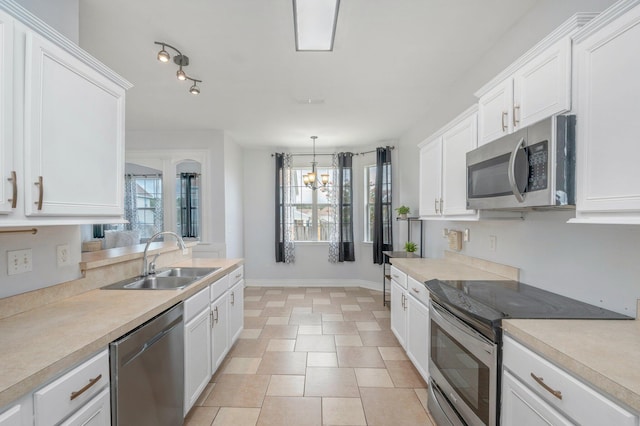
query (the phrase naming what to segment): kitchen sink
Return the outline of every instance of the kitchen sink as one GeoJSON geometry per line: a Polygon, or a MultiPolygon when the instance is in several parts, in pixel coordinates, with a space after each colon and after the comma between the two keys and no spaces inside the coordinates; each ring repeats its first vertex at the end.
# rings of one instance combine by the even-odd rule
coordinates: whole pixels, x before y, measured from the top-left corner
{"type": "Polygon", "coordinates": [[[157,273],[128,279],[101,288],[109,290],[167,290],[182,289],[190,285],[204,277],[220,269],[219,267],[213,268],[191,267],[181,267],[163,270],[159,270],[157,273]]]}

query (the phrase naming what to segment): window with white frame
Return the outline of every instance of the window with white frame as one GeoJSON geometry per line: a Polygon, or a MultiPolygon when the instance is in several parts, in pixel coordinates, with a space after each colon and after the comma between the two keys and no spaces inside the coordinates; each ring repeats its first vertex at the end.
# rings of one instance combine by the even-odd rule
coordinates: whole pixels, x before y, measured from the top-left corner
{"type": "MultiPolygon", "coordinates": [[[[336,225],[334,222],[334,216],[332,210],[332,197],[337,196],[337,189],[331,179],[325,188],[320,184],[318,190],[314,190],[304,185],[302,176],[312,171],[309,167],[306,168],[293,168],[292,185],[293,189],[291,202],[293,209],[293,217],[294,241],[328,241],[331,234],[336,225]]],[[[317,167],[316,171],[318,176],[325,173],[333,176],[331,167],[317,167]]]]}
{"type": "Polygon", "coordinates": [[[373,242],[373,236],[374,213],[375,199],[376,164],[373,165],[365,166],[364,171],[364,201],[365,205],[364,212],[364,242],[373,242]]]}

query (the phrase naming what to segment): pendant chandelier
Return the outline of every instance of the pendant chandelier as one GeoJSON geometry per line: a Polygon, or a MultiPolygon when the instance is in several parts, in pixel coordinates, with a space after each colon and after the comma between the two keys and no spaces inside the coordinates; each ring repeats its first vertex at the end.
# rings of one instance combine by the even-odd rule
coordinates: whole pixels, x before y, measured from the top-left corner
{"type": "MultiPolygon", "coordinates": [[[[315,156],[315,143],[318,136],[311,136],[313,143],[313,153],[312,170],[308,173],[303,176],[303,181],[305,185],[315,191],[319,186],[318,185],[317,172],[316,168],[317,164],[315,156]]],[[[326,187],[329,181],[329,174],[322,174],[320,177],[320,182],[322,185],[322,187],[326,187]]]]}

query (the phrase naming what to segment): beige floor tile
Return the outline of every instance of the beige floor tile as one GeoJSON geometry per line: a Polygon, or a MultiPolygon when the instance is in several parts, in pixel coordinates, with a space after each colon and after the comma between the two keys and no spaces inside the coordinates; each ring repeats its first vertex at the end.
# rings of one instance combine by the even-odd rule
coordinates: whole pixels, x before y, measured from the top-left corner
{"type": "Polygon", "coordinates": [[[272,290],[268,290],[264,293],[267,295],[281,295],[283,291],[280,289],[270,289],[272,290]]]}
{"type": "Polygon", "coordinates": [[[298,335],[322,335],[322,325],[299,325],[298,328],[298,335]]]}
{"type": "Polygon", "coordinates": [[[322,322],[322,314],[318,313],[292,313],[289,320],[289,325],[320,325],[322,322]]]}
{"type": "Polygon", "coordinates": [[[353,335],[358,334],[358,330],[354,322],[347,322],[344,321],[340,322],[323,322],[322,329],[323,327],[323,334],[330,334],[337,335],[335,334],[346,335],[353,335]]]}
{"type": "Polygon", "coordinates": [[[373,426],[382,425],[405,425],[409,426],[422,425],[430,425],[430,421],[418,398],[412,389],[405,389],[361,388],[360,390],[363,406],[368,424],[373,426]]]}
{"type": "Polygon", "coordinates": [[[335,340],[336,346],[354,346],[359,347],[363,346],[362,340],[359,335],[335,335],[335,340]]]}
{"type": "Polygon", "coordinates": [[[305,295],[303,294],[289,294],[287,297],[288,300],[303,300],[305,299],[305,295]]]}
{"type": "Polygon", "coordinates": [[[380,355],[376,347],[350,347],[342,346],[336,348],[338,359],[339,367],[381,368],[385,368],[385,364],[380,355]]]}
{"type": "Polygon", "coordinates": [[[266,325],[288,325],[289,323],[289,316],[284,316],[280,317],[268,317],[268,319],[266,323],[266,325]]]}
{"type": "Polygon", "coordinates": [[[265,304],[266,308],[273,308],[284,307],[285,305],[285,301],[270,301],[265,304]]]}
{"type": "Polygon", "coordinates": [[[379,318],[381,319],[377,319],[377,321],[381,329],[381,330],[385,330],[390,329],[390,318],[379,318]]]}
{"type": "Polygon", "coordinates": [[[360,395],[355,374],[352,368],[336,368],[314,367],[308,367],[306,373],[305,392],[305,396],[340,397],[358,397],[360,395]]]}
{"type": "Polygon", "coordinates": [[[266,339],[278,338],[287,339],[291,339],[296,338],[297,332],[297,325],[265,325],[262,330],[260,337],[266,339]]]}
{"type": "Polygon", "coordinates": [[[379,325],[376,321],[367,321],[363,322],[356,322],[356,325],[359,331],[380,331],[382,330],[379,325]]]}
{"type": "Polygon", "coordinates": [[[346,311],[348,312],[343,312],[344,321],[374,321],[376,318],[372,315],[371,311],[350,311],[352,312],[346,311]]]}
{"type": "Polygon", "coordinates": [[[228,354],[228,358],[239,357],[258,358],[262,356],[265,351],[269,341],[269,339],[238,339],[228,354]]]}
{"type": "Polygon", "coordinates": [[[199,407],[195,406],[189,413],[184,422],[184,426],[210,426],[219,410],[219,407],[199,407]]]}
{"type": "Polygon", "coordinates": [[[314,304],[313,307],[313,313],[332,314],[341,314],[342,312],[339,305],[334,305],[314,304]]]}
{"type": "Polygon", "coordinates": [[[386,369],[382,368],[356,368],[354,369],[359,387],[370,387],[393,388],[394,385],[386,369]]]}
{"type": "Polygon", "coordinates": [[[408,360],[404,361],[384,361],[396,388],[426,388],[427,385],[413,365],[411,361],[408,360]]]}
{"type": "Polygon", "coordinates": [[[385,330],[381,331],[359,331],[364,346],[380,346],[389,347],[400,346],[400,345],[395,336],[390,330],[385,330]]]}
{"type": "Polygon", "coordinates": [[[372,313],[375,317],[376,318],[390,318],[390,312],[389,310],[379,311],[375,311],[376,310],[372,311],[372,313]]]}
{"type": "Polygon", "coordinates": [[[330,297],[335,298],[343,298],[347,296],[346,293],[347,292],[330,292],[330,297]]]}
{"type": "Polygon", "coordinates": [[[307,352],[265,352],[257,372],[259,374],[290,374],[305,375],[307,352]]]}
{"type": "Polygon", "coordinates": [[[372,297],[357,297],[356,299],[358,303],[374,303],[375,301],[376,300],[372,297]]]}
{"type": "Polygon", "coordinates": [[[336,352],[308,352],[307,357],[307,367],[338,367],[336,352]]]}
{"type": "Polygon", "coordinates": [[[252,296],[247,295],[244,299],[245,302],[259,302],[262,298],[262,296],[252,296]]]}
{"type": "Polygon", "coordinates": [[[215,386],[215,383],[208,383],[205,387],[205,388],[194,404],[194,406],[203,406],[206,400],[215,386]]]}
{"type": "Polygon", "coordinates": [[[313,305],[329,305],[331,304],[331,300],[328,298],[314,297],[313,300],[313,305]]]}
{"type": "Polygon", "coordinates": [[[329,335],[299,335],[296,340],[295,351],[298,352],[333,352],[336,350],[335,345],[335,340],[333,336],[329,335]]]}
{"type": "Polygon", "coordinates": [[[323,424],[328,425],[333,425],[337,426],[344,425],[354,426],[367,425],[361,400],[360,398],[330,398],[326,397],[322,399],[322,404],[323,424]]]}
{"type": "Polygon", "coordinates": [[[260,336],[263,330],[261,329],[247,329],[245,328],[241,333],[239,337],[241,339],[258,339],[260,336]]]}
{"type": "Polygon", "coordinates": [[[258,317],[261,315],[262,311],[263,310],[245,309],[244,312],[244,316],[247,317],[258,317]]]}
{"type": "Polygon", "coordinates": [[[358,312],[362,311],[361,307],[358,305],[346,304],[342,304],[341,306],[341,310],[344,312],[358,312]]]}
{"type": "Polygon", "coordinates": [[[222,374],[255,374],[261,361],[261,358],[253,358],[233,357],[227,365],[222,374]]]}
{"type": "Polygon", "coordinates": [[[266,351],[273,352],[292,352],[294,349],[296,341],[295,339],[270,339],[266,351]]]}
{"type": "Polygon", "coordinates": [[[335,322],[344,321],[344,319],[343,314],[339,313],[341,314],[322,314],[322,321],[327,322],[335,322]]]}
{"type": "Polygon", "coordinates": [[[266,397],[258,420],[257,425],[262,426],[282,426],[286,425],[307,426],[322,426],[321,398],[297,397],[273,397],[266,397]]]}
{"type": "Polygon", "coordinates": [[[270,379],[270,375],[246,375],[224,374],[219,376],[219,379],[205,402],[205,406],[224,407],[261,407],[270,379]]]}
{"type": "Polygon", "coordinates": [[[403,361],[408,359],[405,352],[403,348],[399,347],[377,347],[380,353],[383,360],[388,361],[394,361],[398,360],[403,361]]]}
{"type": "Polygon", "coordinates": [[[427,412],[428,410],[427,404],[428,398],[428,389],[424,388],[419,388],[414,390],[423,407],[427,412]]]}
{"type": "Polygon", "coordinates": [[[261,411],[260,408],[240,408],[222,407],[218,413],[212,425],[213,426],[255,426],[261,411]]]}
{"type": "Polygon", "coordinates": [[[266,323],[268,319],[267,317],[244,317],[244,328],[255,329],[259,329],[263,328],[266,323]]]}
{"type": "Polygon", "coordinates": [[[306,288],[305,292],[308,293],[322,293],[322,289],[320,288],[306,288]]]}
{"type": "Polygon", "coordinates": [[[295,314],[310,314],[313,312],[313,308],[311,307],[293,307],[292,311],[292,315],[295,314]]]}
{"type": "Polygon", "coordinates": [[[305,376],[301,375],[272,375],[266,394],[268,396],[303,396],[304,392],[305,376]]]}

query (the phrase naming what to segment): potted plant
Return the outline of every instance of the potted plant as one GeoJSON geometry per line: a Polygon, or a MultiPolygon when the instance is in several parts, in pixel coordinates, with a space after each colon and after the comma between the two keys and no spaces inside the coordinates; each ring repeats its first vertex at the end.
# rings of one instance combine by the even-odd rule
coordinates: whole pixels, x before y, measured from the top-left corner
{"type": "Polygon", "coordinates": [[[398,213],[399,214],[399,218],[404,220],[407,219],[407,215],[410,211],[410,208],[406,206],[403,205],[395,209],[398,213]]]}
{"type": "Polygon", "coordinates": [[[417,246],[416,243],[409,241],[405,243],[404,247],[407,253],[413,253],[417,250],[417,246]]]}

